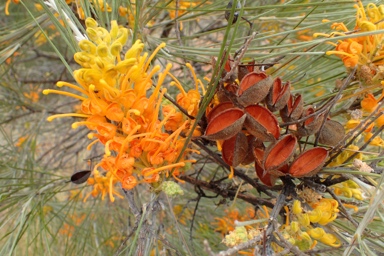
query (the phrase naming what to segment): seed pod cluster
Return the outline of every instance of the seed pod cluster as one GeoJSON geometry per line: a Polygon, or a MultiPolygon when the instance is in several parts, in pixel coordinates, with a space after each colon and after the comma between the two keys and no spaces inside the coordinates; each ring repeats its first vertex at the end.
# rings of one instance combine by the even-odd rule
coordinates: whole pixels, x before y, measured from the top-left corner
{"type": "MultiPolygon", "coordinates": [[[[213,141],[220,141],[222,146],[222,156],[224,161],[231,166],[235,167],[241,164],[248,164],[254,162],[256,173],[260,180],[268,186],[273,186],[276,179],[281,176],[288,175],[298,178],[315,175],[323,166],[328,156],[328,151],[322,147],[315,147],[297,155],[298,138],[318,133],[320,143],[333,145],[344,137],[344,129],[337,121],[327,120],[323,129],[319,132],[324,119],[324,115],[316,115],[315,110],[312,106],[304,106],[303,97],[299,94],[293,95],[290,90],[290,83],[282,81],[279,77],[275,79],[263,72],[254,70],[254,65],[239,64],[238,69],[239,84],[233,78],[220,84],[217,93],[219,103],[206,115],[207,123],[204,138],[213,141]],[[278,119],[279,115],[283,122],[295,122],[303,118],[303,122],[298,122],[289,134],[281,135],[278,119]]],[[[228,60],[225,67],[227,73],[231,68],[228,60]]]]}

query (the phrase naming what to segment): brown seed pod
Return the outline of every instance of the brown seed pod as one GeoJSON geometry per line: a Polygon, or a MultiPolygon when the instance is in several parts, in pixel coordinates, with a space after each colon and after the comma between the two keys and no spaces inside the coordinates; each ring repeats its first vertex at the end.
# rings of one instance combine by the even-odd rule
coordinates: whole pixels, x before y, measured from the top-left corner
{"type": "Polygon", "coordinates": [[[316,147],[308,150],[304,152],[296,158],[289,168],[289,174],[294,177],[298,178],[303,177],[307,177],[312,176],[319,172],[323,166],[328,156],[328,151],[324,148],[320,147],[316,147]]]}
{"type": "Polygon", "coordinates": [[[294,153],[296,148],[297,140],[295,136],[289,134],[284,136],[276,142],[271,144],[266,150],[264,155],[263,164],[264,169],[269,173],[278,176],[282,176],[287,174],[282,172],[279,169],[285,165],[287,165],[294,153]]]}
{"type": "Polygon", "coordinates": [[[244,122],[246,118],[246,114],[241,109],[235,108],[231,108],[225,110],[218,114],[208,123],[204,137],[209,140],[224,140],[228,139],[232,137],[241,131],[244,122]]]}
{"type": "MultiPolygon", "coordinates": [[[[248,145],[248,150],[245,157],[241,163],[242,165],[246,165],[250,164],[255,161],[255,157],[252,149],[255,147],[257,147],[259,139],[258,141],[254,136],[250,135],[249,135],[245,137],[247,137],[248,145]]],[[[258,146],[261,147],[261,145],[265,146],[260,142],[262,144],[258,146]]]]}
{"type": "Polygon", "coordinates": [[[299,94],[294,95],[296,96],[290,95],[290,96],[286,105],[281,111],[280,109],[280,115],[283,121],[285,122],[289,122],[297,120],[300,118],[304,110],[304,102],[301,95],[299,94]]]}
{"type": "Polygon", "coordinates": [[[229,139],[224,141],[222,145],[222,157],[225,162],[229,165],[233,167],[237,166],[243,161],[247,154],[248,150],[248,142],[247,138],[245,134],[241,132],[238,133],[238,134],[229,139]]]}
{"type": "Polygon", "coordinates": [[[273,112],[284,108],[287,104],[291,94],[290,93],[290,83],[288,82],[283,85],[282,81],[279,77],[274,80],[274,81],[271,89],[267,96],[266,102],[267,104],[268,109],[273,112]]]}
{"type": "MultiPolygon", "coordinates": [[[[303,137],[312,135],[318,132],[321,126],[324,116],[324,114],[318,114],[320,115],[315,115],[305,120],[303,124],[298,126],[297,129],[297,135],[303,137]]],[[[312,106],[309,106],[305,109],[303,117],[308,116],[316,112],[312,106]]]]}
{"type": "Polygon", "coordinates": [[[273,83],[273,79],[269,76],[262,72],[252,72],[245,75],[240,84],[238,93],[239,97],[238,96],[238,101],[242,106],[246,107],[250,105],[256,104],[264,100],[269,92],[270,89],[273,83]]]}
{"type": "Polygon", "coordinates": [[[213,108],[211,110],[208,114],[207,117],[207,121],[208,123],[219,114],[224,111],[224,110],[229,109],[234,107],[233,103],[229,101],[227,101],[219,104],[213,108]]]}
{"type": "Polygon", "coordinates": [[[280,134],[280,130],[277,118],[267,109],[261,106],[257,105],[252,105],[245,108],[245,110],[247,117],[244,124],[248,132],[263,142],[266,141],[275,141],[275,139],[279,138],[280,134]]]}
{"type": "Polygon", "coordinates": [[[255,164],[255,169],[257,177],[259,178],[262,183],[269,187],[270,187],[274,186],[275,182],[277,178],[277,177],[270,174],[266,172],[265,171],[256,160],[255,164]]]}
{"type": "Polygon", "coordinates": [[[324,124],[323,128],[320,130],[319,135],[319,142],[322,144],[333,146],[337,145],[344,137],[345,135],[345,130],[343,125],[336,121],[332,120],[327,120],[324,124]]]}

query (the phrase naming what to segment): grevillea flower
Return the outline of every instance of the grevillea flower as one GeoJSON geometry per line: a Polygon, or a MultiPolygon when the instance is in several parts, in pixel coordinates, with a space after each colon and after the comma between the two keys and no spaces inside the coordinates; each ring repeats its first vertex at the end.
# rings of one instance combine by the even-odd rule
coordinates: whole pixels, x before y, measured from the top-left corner
{"type": "MultiPolygon", "coordinates": [[[[72,113],[49,116],[49,121],[59,117],[71,116],[83,119],[71,124],[74,129],[80,126],[85,126],[91,131],[88,135],[89,139],[94,140],[87,146],[88,150],[96,143],[104,144],[105,152],[104,158],[94,167],[94,178],[89,179],[89,184],[94,185],[93,196],[101,194],[103,198],[108,194],[113,202],[115,196],[120,196],[114,189],[114,185],[119,182],[124,189],[131,189],[141,183],[150,183],[157,186],[170,173],[175,177],[183,172],[185,164],[195,161],[186,159],[188,153],[191,149],[186,150],[181,154],[185,141],[180,135],[192,122],[187,118],[183,118],[176,128],[174,125],[170,131],[165,133],[166,123],[173,117],[174,111],[161,113],[163,97],[167,90],[161,87],[169,74],[175,83],[181,83],[169,73],[172,65],[168,64],[163,72],[159,74],[155,83],[151,78],[161,70],[160,66],[154,66],[150,65],[156,54],[165,44],[160,44],[152,54],[142,53],[144,45],[140,40],[136,41],[122,58],[121,52],[128,39],[128,29],[118,26],[116,21],[112,21],[110,31],[98,26],[95,20],[89,17],[86,21],[88,40],[83,40],[79,42],[80,51],[74,55],[75,61],[82,67],[74,72],[74,76],[78,85],[61,81],[57,83],[57,87],[67,87],[77,93],[71,93],[66,91],[49,89],[42,92],[46,94],[52,93],[64,95],[78,99],[82,102],[79,113],[72,113]]],[[[192,113],[196,113],[199,101],[195,95],[188,104],[180,104],[192,113]]]]}
{"type": "MultiPolygon", "coordinates": [[[[335,46],[335,50],[329,51],[328,50],[327,55],[333,54],[341,58],[344,64],[348,69],[357,65],[360,71],[362,67],[370,67],[370,70],[372,76],[376,75],[378,70],[377,67],[384,64],[384,52],[383,43],[384,35],[381,33],[367,36],[339,40],[337,44],[331,43],[335,46]],[[372,63],[375,67],[371,67],[372,63]]],[[[384,5],[377,6],[373,3],[368,3],[365,9],[361,1],[356,1],[359,2],[353,6],[356,8],[356,23],[353,31],[349,31],[347,27],[342,23],[336,23],[332,24],[331,29],[337,30],[329,35],[325,34],[317,33],[313,36],[318,36],[320,35],[329,37],[338,36],[344,36],[351,33],[359,34],[360,33],[380,30],[384,28],[384,22],[382,22],[384,15],[384,5]]]]}
{"type": "Polygon", "coordinates": [[[285,209],[287,213],[287,219],[285,225],[282,226],[282,233],[289,242],[297,246],[302,250],[306,250],[314,248],[318,241],[333,247],[339,247],[341,244],[338,238],[334,235],[325,232],[323,228],[319,227],[314,228],[313,224],[327,225],[329,223],[333,221],[337,218],[338,208],[337,210],[338,204],[336,200],[332,199],[321,198],[320,200],[308,203],[314,209],[310,211],[305,211],[302,207],[300,200],[294,200],[291,209],[291,215],[288,207],[286,205],[285,209]],[[288,222],[291,217],[292,221],[288,222]]]}
{"type": "Polygon", "coordinates": [[[16,4],[17,4],[21,1],[19,0],[7,0],[6,4],[5,5],[5,14],[8,15],[9,15],[9,6],[11,2],[11,1],[16,4]]]}
{"type": "Polygon", "coordinates": [[[339,211],[338,208],[338,202],[333,199],[323,198],[318,202],[310,204],[313,209],[309,214],[309,218],[312,223],[318,223],[321,225],[325,225],[335,220],[337,217],[339,211]]]}
{"type": "Polygon", "coordinates": [[[341,183],[339,183],[331,187],[334,189],[334,193],[337,195],[342,195],[348,198],[355,198],[359,200],[363,200],[362,191],[360,187],[355,182],[351,180],[348,180],[341,183]]]}

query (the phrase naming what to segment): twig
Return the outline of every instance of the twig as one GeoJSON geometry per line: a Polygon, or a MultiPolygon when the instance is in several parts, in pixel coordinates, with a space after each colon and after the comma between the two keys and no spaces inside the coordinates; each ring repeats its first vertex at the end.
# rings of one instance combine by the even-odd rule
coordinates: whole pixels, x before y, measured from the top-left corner
{"type": "MultiPolygon", "coordinates": [[[[291,195],[295,195],[295,185],[289,177],[283,177],[281,178],[284,184],[283,188],[277,199],[275,206],[273,208],[272,212],[270,216],[270,220],[267,228],[265,236],[267,239],[265,246],[265,250],[270,251],[271,251],[271,248],[270,243],[271,243],[273,239],[272,232],[275,231],[274,224],[279,214],[286,202],[286,198],[291,195]]],[[[263,254],[265,255],[266,252],[264,250],[263,254]]]]}
{"type": "MultiPolygon", "coordinates": [[[[211,191],[216,193],[220,195],[225,198],[234,198],[236,195],[236,190],[225,188],[219,184],[211,183],[206,182],[201,180],[198,180],[190,176],[181,176],[179,178],[189,183],[202,187],[203,189],[211,191]]],[[[264,205],[270,208],[273,208],[274,206],[270,200],[256,197],[253,196],[248,194],[243,194],[239,193],[238,195],[237,193],[237,198],[239,198],[245,201],[254,205],[264,205]]]]}
{"type": "MultiPolygon", "coordinates": [[[[326,104],[319,108],[319,110],[309,115],[297,120],[280,124],[279,123],[280,127],[285,127],[290,125],[297,124],[301,123],[307,120],[312,117],[318,116],[326,113],[328,114],[331,108],[341,97],[342,90],[348,85],[353,76],[355,72],[356,68],[355,69],[348,77],[344,83],[342,89],[340,89],[337,95],[326,103],[326,104]]],[[[324,116],[324,119],[326,119],[326,116],[324,116]]]]}
{"type": "Polygon", "coordinates": [[[231,76],[233,76],[240,62],[249,46],[252,40],[253,40],[257,33],[255,31],[246,41],[244,44],[237,52],[239,52],[239,56],[236,58],[235,59],[234,64],[230,71],[227,73],[226,73],[225,77],[221,79],[221,83],[223,81],[227,81],[229,80],[231,76]]]}
{"type": "MultiPolygon", "coordinates": [[[[251,178],[240,171],[234,168],[234,173],[235,175],[248,183],[258,191],[261,192],[265,193],[267,195],[272,197],[273,195],[269,192],[267,188],[262,185],[261,185],[251,178]]],[[[215,162],[216,162],[229,171],[230,171],[230,166],[226,163],[223,160],[223,159],[213,152],[208,148],[201,142],[198,140],[191,140],[198,146],[203,150],[208,153],[209,156],[213,158],[215,162]]]]}
{"type": "Polygon", "coordinates": [[[321,130],[322,130],[324,126],[328,116],[332,108],[342,96],[342,93],[344,90],[349,84],[356,72],[357,68],[357,65],[348,76],[341,87],[338,92],[332,100],[331,103],[328,108],[324,115],[324,118],[315,139],[314,146],[316,147],[317,145],[321,130]]]}
{"type": "Polygon", "coordinates": [[[134,200],[134,195],[132,190],[130,190],[122,189],[127,199],[128,203],[128,205],[134,215],[135,219],[135,223],[134,226],[130,232],[125,239],[124,239],[115,253],[114,256],[116,256],[120,255],[123,250],[125,245],[127,242],[137,229],[142,215],[141,211],[138,209],[134,200]]]}
{"type": "MultiPolygon", "coordinates": [[[[384,127],[384,126],[381,126],[371,137],[364,145],[359,148],[359,151],[361,151],[365,149],[373,140],[375,138],[383,131],[384,127]]],[[[347,162],[353,159],[359,152],[354,152],[348,159],[343,162],[347,162]]]]}
{"type": "MultiPolygon", "coordinates": [[[[343,140],[333,147],[333,149],[329,152],[330,154],[334,153],[327,161],[324,166],[327,166],[333,160],[341,153],[341,149],[345,148],[352,144],[355,139],[362,133],[363,133],[365,129],[375,121],[381,114],[375,117],[375,118],[368,122],[361,122],[352,130],[345,136],[343,140]],[[350,138],[351,138],[348,143],[344,145],[345,141],[350,138]],[[338,151],[335,153],[333,152],[338,151]]],[[[379,101],[377,108],[364,120],[368,120],[375,115],[381,106],[383,101],[379,101]]]]}

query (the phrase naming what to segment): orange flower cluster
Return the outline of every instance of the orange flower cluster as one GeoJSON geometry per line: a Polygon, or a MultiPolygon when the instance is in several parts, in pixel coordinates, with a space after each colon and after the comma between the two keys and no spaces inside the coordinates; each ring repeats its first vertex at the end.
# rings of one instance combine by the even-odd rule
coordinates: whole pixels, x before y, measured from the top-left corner
{"type": "MultiPolygon", "coordinates": [[[[335,54],[340,57],[347,68],[353,67],[357,65],[360,67],[372,64],[376,66],[383,65],[384,63],[384,50],[382,42],[384,38],[384,34],[380,33],[366,36],[363,36],[339,40],[337,44],[333,44],[336,48],[335,50],[326,52],[328,55],[335,54]]],[[[338,36],[344,36],[348,34],[355,33],[357,34],[367,32],[373,32],[379,30],[384,29],[384,24],[383,20],[384,16],[384,5],[377,6],[373,3],[369,3],[365,9],[360,0],[358,3],[353,6],[357,9],[356,18],[356,23],[353,31],[349,31],[344,23],[336,23],[332,24],[331,28],[338,31],[328,35],[326,34],[316,33],[315,36],[321,35],[329,37],[338,36]]],[[[373,73],[376,74],[376,70],[372,70],[373,73]]]]}
{"type": "MultiPolygon", "coordinates": [[[[361,114],[357,116],[353,116],[345,125],[346,129],[352,129],[361,123],[361,116],[368,115],[375,111],[379,108],[379,102],[383,100],[384,96],[384,91],[383,89],[381,95],[376,99],[372,93],[368,93],[361,102],[361,106],[362,110],[361,114]]],[[[370,140],[374,134],[374,129],[381,128],[384,124],[384,115],[383,113],[384,109],[382,106],[377,112],[382,114],[376,119],[376,121],[367,127],[364,132],[364,141],[366,142],[370,140]]],[[[384,140],[379,136],[377,136],[370,141],[370,145],[375,146],[384,147],[384,140]]],[[[380,83],[384,86],[384,81],[380,83]]]]}
{"type": "MultiPolygon", "coordinates": [[[[86,21],[88,40],[79,41],[80,52],[76,53],[74,59],[83,67],[73,72],[78,85],[62,82],[57,83],[58,87],[68,87],[78,92],[78,94],[57,90],[43,90],[44,94],[53,93],[65,95],[82,100],[80,113],[61,114],[48,117],[49,122],[58,117],[70,116],[85,118],[85,120],[73,123],[73,129],[84,124],[91,132],[87,137],[93,140],[88,147],[89,150],[95,143],[102,143],[105,148],[104,158],[94,168],[94,173],[100,176],[96,171],[100,168],[108,173],[104,178],[97,177],[87,180],[95,188],[91,195],[109,194],[112,202],[117,194],[113,188],[115,183],[120,182],[124,189],[131,189],[140,183],[150,183],[156,187],[170,172],[175,177],[184,171],[184,165],[195,160],[187,160],[187,155],[192,149],[186,149],[182,154],[182,150],[186,140],[179,135],[191,126],[191,120],[185,117],[177,118],[179,111],[165,106],[161,114],[161,109],[163,105],[163,97],[167,90],[161,87],[168,75],[175,81],[171,82],[177,84],[182,89],[179,81],[169,73],[172,65],[168,64],[163,72],[158,75],[156,84],[152,79],[154,75],[160,71],[160,66],[149,67],[157,52],[166,45],[162,43],[148,58],[148,53],[141,54],[145,45],[138,39],[121,59],[121,51],[128,38],[128,30],[118,26],[116,21],[111,21],[111,32],[99,27],[95,20],[89,17],[86,21]]],[[[182,90],[181,96],[177,96],[179,104],[191,114],[197,113],[200,95],[196,89],[186,93],[182,90]],[[194,95],[186,100],[181,99],[189,95],[194,95]]],[[[196,84],[201,83],[195,78],[196,84]]]]}

